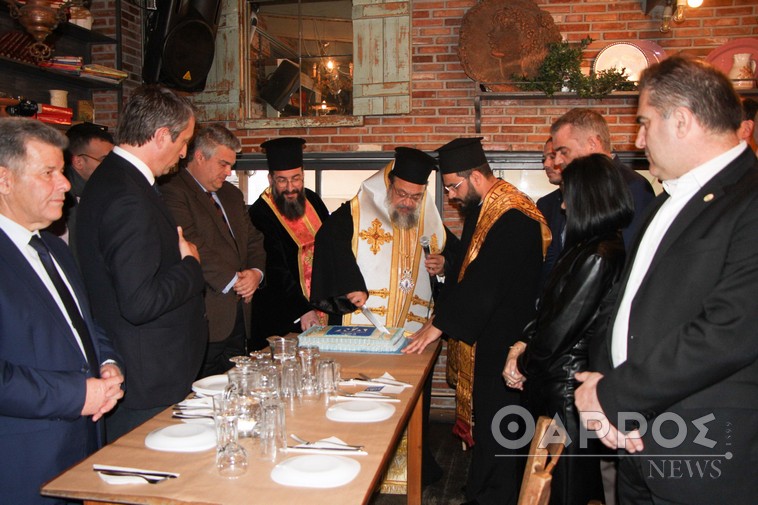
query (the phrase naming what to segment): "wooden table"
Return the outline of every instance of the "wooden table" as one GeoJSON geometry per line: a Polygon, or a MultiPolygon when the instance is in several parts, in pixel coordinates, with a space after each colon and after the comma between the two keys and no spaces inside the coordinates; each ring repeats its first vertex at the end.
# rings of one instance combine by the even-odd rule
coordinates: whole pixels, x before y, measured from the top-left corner
{"type": "Polygon", "coordinates": [[[434,365],[440,347],[432,345],[421,355],[385,355],[350,353],[323,353],[342,364],[342,377],[352,377],[360,371],[374,377],[389,371],[396,379],[413,384],[398,396],[400,403],[393,403],[397,410],[389,420],[375,423],[342,423],[329,420],[325,417],[326,404],[324,400],[305,402],[287,414],[286,427],[288,433],[294,433],[308,440],[316,440],[330,436],[337,436],[348,443],[365,445],[368,456],[351,456],[361,463],[361,471],[351,483],[337,488],[321,489],[285,487],[273,482],[270,477],[272,467],[283,459],[303,454],[283,454],[273,463],[259,459],[250,439],[242,439],[242,445],[248,450],[249,466],[246,474],[235,480],[223,478],[215,471],[215,450],[193,453],[178,453],[154,451],[145,447],[144,440],[148,432],[180,421],[171,419],[170,408],[96,453],[43,486],[42,495],[77,499],[93,505],[105,503],[167,505],[218,505],[287,503],[315,505],[352,504],[366,503],[376,489],[406,427],[408,431],[408,504],[421,504],[421,452],[422,438],[423,384],[434,365]],[[181,477],[156,484],[108,485],[91,468],[96,463],[179,472],[181,477]]]}

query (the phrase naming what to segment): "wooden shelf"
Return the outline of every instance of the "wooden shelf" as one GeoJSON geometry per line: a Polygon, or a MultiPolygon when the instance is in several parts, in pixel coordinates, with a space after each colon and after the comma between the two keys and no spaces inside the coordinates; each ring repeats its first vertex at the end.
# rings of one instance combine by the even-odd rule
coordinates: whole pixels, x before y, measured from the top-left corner
{"type": "Polygon", "coordinates": [[[31,77],[43,79],[47,82],[60,84],[63,87],[71,86],[73,87],[91,90],[102,90],[117,89],[121,83],[111,83],[89,79],[73,74],[53,69],[41,67],[37,65],[0,56],[0,65],[3,69],[14,70],[12,71],[23,73],[31,77]]]}
{"type": "MultiPolygon", "coordinates": [[[[38,103],[48,103],[50,89],[60,89],[68,91],[68,104],[74,111],[74,118],[78,117],[78,102],[84,100],[93,100],[93,91],[116,91],[120,98],[121,83],[116,81],[111,82],[96,80],[76,74],[52,68],[41,67],[32,62],[23,61],[7,56],[0,56],[0,90],[9,96],[22,96],[38,103]]],[[[68,22],[60,23],[45,42],[54,48],[53,54],[59,56],[68,55],[81,57],[83,64],[92,64],[92,51],[97,46],[114,46],[119,43],[117,39],[93,30],[86,29],[68,22]]],[[[25,31],[18,21],[13,19],[6,4],[0,0],[0,34],[25,31]]]]}
{"type": "MultiPolygon", "coordinates": [[[[545,93],[536,91],[512,91],[504,92],[478,91],[474,97],[475,119],[475,129],[476,133],[481,133],[481,110],[483,101],[504,100],[524,100],[528,99],[547,100],[574,99],[580,99],[590,101],[596,101],[610,99],[616,99],[635,98],[640,94],[636,91],[615,91],[605,96],[598,98],[580,98],[576,92],[557,92],[551,96],[547,96],[545,93]]],[[[736,91],[743,96],[758,96],[758,89],[754,88],[750,89],[737,89],[736,91]]]]}

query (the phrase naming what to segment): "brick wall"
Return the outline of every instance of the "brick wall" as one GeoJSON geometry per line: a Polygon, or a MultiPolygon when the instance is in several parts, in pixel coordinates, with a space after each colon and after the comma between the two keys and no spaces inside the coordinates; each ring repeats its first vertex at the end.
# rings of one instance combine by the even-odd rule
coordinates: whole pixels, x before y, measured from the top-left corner
{"type": "MultiPolygon", "coordinates": [[[[413,58],[412,113],[406,116],[367,117],[363,127],[306,128],[239,131],[247,146],[255,146],[267,138],[282,135],[298,135],[307,138],[309,149],[315,151],[338,150],[355,150],[359,144],[377,144],[387,151],[398,145],[412,145],[424,149],[433,149],[457,136],[474,135],[474,84],[463,72],[457,53],[459,29],[463,15],[476,2],[469,0],[415,0],[413,4],[412,52],[413,58]]],[[[669,34],[659,32],[661,8],[655,8],[649,17],[643,13],[640,0],[610,2],[606,0],[562,1],[537,0],[540,6],[552,14],[562,34],[570,41],[577,41],[589,35],[595,40],[585,53],[585,67],[589,68],[598,51],[610,42],[640,39],[652,40],[660,45],[670,54],[681,52],[705,56],[714,48],[734,38],[758,36],[758,3],[748,0],[706,0],[700,9],[688,9],[686,22],[674,25],[669,34]]],[[[551,121],[568,109],[577,106],[592,106],[603,114],[610,124],[616,149],[633,150],[635,132],[634,119],[636,99],[581,100],[557,98],[553,99],[506,100],[483,102],[482,133],[486,150],[538,150],[546,137],[551,121]]]]}
{"type": "MultiPolygon", "coordinates": [[[[413,6],[412,54],[413,58],[412,113],[402,116],[366,117],[363,127],[300,128],[238,131],[246,151],[255,150],[262,141],[275,136],[300,136],[307,139],[309,151],[354,151],[362,144],[376,144],[385,152],[399,145],[409,145],[430,151],[458,136],[475,136],[474,99],[476,86],[462,71],[457,52],[459,30],[464,13],[476,3],[472,0],[414,0],[413,6]]],[[[758,36],[758,3],[753,0],[706,0],[700,9],[688,9],[685,23],[674,25],[668,34],[659,32],[661,7],[645,16],[639,0],[619,1],[597,0],[567,1],[536,0],[540,6],[552,14],[562,34],[570,41],[577,41],[589,35],[595,40],[585,53],[584,67],[589,68],[598,51],[610,42],[642,39],[651,40],[662,46],[669,55],[684,52],[704,57],[713,49],[734,38],[758,36]]],[[[539,151],[548,133],[551,122],[569,108],[580,106],[594,107],[607,118],[611,128],[615,150],[634,150],[636,98],[617,98],[594,100],[540,98],[484,102],[482,108],[482,134],[486,150],[539,151]]],[[[135,83],[139,79],[139,11],[128,3],[123,3],[124,68],[133,73],[135,83]]],[[[444,386],[444,372],[439,366],[435,372],[435,412],[438,417],[449,413],[452,406],[449,390],[444,386]]],[[[446,205],[444,219],[454,229],[460,229],[456,212],[446,205]]],[[[95,25],[106,32],[110,25],[95,25]]],[[[232,121],[228,127],[236,129],[232,121]]]]}

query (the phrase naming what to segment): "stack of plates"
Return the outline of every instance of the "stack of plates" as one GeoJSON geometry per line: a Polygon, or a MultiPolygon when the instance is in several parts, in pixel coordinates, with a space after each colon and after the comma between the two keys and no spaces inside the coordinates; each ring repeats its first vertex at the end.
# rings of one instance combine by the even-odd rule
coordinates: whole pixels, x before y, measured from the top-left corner
{"type": "Polygon", "coordinates": [[[331,488],[344,485],[352,481],[360,471],[361,465],[355,460],[341,456],[321,455],[312,455],[310,456],[301,456],[288,459],[275,466],[271,473],[271,479],[275,482],[284,486],[316,488],[331,488]]]}
{"type": "Polygon", "coordinates": [[[639,40],[632,42],[617,42],[609,44],[598,53],[593,65],[593,72],[596,73],[602,70],[608,70],[614,68],[620,70],[624,68],[629,81],[638,81],[641,73],[645,68],[666,58],[665,52],[661,46],[649,40],[639,40]]]}

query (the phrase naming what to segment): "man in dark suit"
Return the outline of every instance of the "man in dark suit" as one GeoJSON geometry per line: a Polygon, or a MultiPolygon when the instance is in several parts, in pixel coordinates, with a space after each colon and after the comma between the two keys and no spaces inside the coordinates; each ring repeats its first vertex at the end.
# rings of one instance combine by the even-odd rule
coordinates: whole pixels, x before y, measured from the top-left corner
{"type": "Polygon", "coordinates": [[[617,156],[612,154],[610,131],[604,118],[597,112],[590,109],[576,108],[567,112],[552,124],[550,132],[553,139],[555,154],[555,163],[565,167],[576,158],[596,153],[604,154],[611,158],[629,187],[634,203],[634,217],[632,223],[623,230],[623,237],[627,254],[630,248],[645,213],[647,206],[651,203],[655,196],[652,186],[648,180],[621,162],[617,156]]]}
{"type": "Polygon", "coordinates": [[[189,102],[165,89],[154,86],[144,86],[134,91],[119,117],[118,132],[119,143],[90,178],[80,203],[77,226],[77,242],[80,266],[92,301],[94,318],[104,327],[124,360],[127,371],[125,400],[106,420],[108,441],[113,440],[150,418],[161,410],[185,397],[200,369],[207,342],[207,328],[202,297],[204,281],[196,247],[185,239],[166,206],[153,186],[155,177],[167,173],[185,154],[194,129],[194,112],[189,102]]]}
{"type": "Polygon", "coordinates": [[[619,465],[619,488],[621,503],[690,504],[755,504],[758,488],[755,477],[758,442],[758,309],[758,163],[752,151],[735,134],[740,124],[740,101],[728,78],[711,66],[698,60],[675,56],[645,70],[640,81],[637,147],[645,150],[652,174],[663,181],[665,192],[656,199],[636,241],[614,299],[608,301],[607,327],[598,330],[608,339],[596,361],[600,371],[576,375],[584,383],[575,394],[584,423],[610,448],[624,448],[634,456],[622,456],[619,465]],[[632,419],[640,431],[625,432],[631,427],[624,419],[632,419]]]}
{"type": "Polygon", "coordinates": [[[71,189],[67,192],[62,218],[51,225],[48,230],[62,238],[66,241],[75,257],[77,256],[75,246],[75,228],[77,208],[87,182],[93,173],[114,146],[114,139],[105,127],[85,122],[74,125],[65,132],[70,144],[64,154],[66,162],[65,175],[71,185],[71,189]]]}
{"type": "Polygon", "coordinates": [[[251,223],[246,212],[244,198],[240,190],[226,180],[236,162],[236,154],[241,148],[240,142],[234,134],[221,125],[213,124],[197,128],[186,159],[181,170],[160,187],[165,202],[187,239],[196,244],[202,259],[202,267],[206,285],[204,298],[209,327],[209,343],[201,375],[206,376],[223,373],[233,366],[228,358],[246,354],[246,342],[250,329],[250,300],[262,281],[266,258],[263,246],[263,235],[251,223]]]}
{"type": "MultiPolygon", "coordinates": [[[[562,207],[563,201],[561,187],[537,200],[536,205],[545,218],[550,229],[552,238],[546,254],[542,270],[540,286],[540,294],[563,248],[563,237],[566,219],[565,212],[562,207]]],[[[554,161],[556,156],[552,136],[544,144],[542,162],[544,170],[549,182],[554,185],[560,186],[562,179],[561,166],[554,161]]]]}
{"type": "Polygon", "coordinates": [[[122,396],[123,376],[117,364],[118,358],[106,336],[91,318],[86,293],[73,258],[62,240],[47,232],[38,232],[61,217],[65,193],[71,187],[63,174],[63,150],[67,143],[64,136],[48,126],[31,119],[3,118],[0,122],[0,269],[3,279],[0,287],[0,452],[6,460],[0,473],[0,502],[11,504],[52,504],[60,501],[40,496],[39,489],[42,484],[99,448],[101,442],[99,417],[111,410],[122,396]]]}

